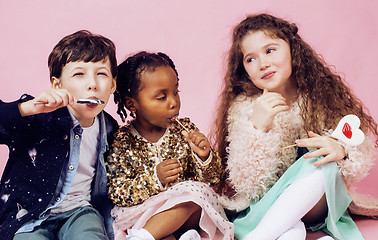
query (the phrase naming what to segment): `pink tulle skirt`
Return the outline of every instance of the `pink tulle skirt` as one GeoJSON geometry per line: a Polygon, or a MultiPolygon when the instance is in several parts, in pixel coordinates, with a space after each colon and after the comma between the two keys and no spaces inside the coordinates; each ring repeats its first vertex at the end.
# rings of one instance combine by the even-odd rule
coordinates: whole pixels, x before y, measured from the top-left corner
{"type": "Polygon", "coordinates": [[[178,204],[186,202],[194,202],[202,208],[201,217],[199,222],[201,239],[234,239],[234,227],[232,223],[228,221],[222,206],[218,201],[216,193],[205,183],[190,181],[187,181],[178,183],[164,191],[150,198],[141,204],[130,207],[114,207],[111,213],[115,220],[113,224],[115,235],[115,240],[126,239],[126,229],[141,229],[149,219],[156,214],[171,208],[178,204]]]}

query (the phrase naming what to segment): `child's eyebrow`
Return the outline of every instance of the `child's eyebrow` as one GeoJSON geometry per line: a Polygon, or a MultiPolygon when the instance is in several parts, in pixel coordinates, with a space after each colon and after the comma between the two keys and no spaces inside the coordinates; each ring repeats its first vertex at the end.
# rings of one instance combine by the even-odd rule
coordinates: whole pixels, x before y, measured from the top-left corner
{"type": "Polygon", "coordinates": [[[169,90],[165,89],[159,89],[155,91],[154,90],[153,95],[158,95],[163,93],[163,94],[167,92],[169,90]]]}
{"type": "Polygon", "coordinates": [[[106,66],[100,66],[102,67],[98,67],[97,70],[104,70],[102,69],[109,71],[110,71],[110,68],[106,66]]]}
{"type": "Polygon", "coordinates": [[[78,66],[76,67],[75,67],[69,71],[72,73],[79,71],[83,71],[86,69],[83,67],[78,66]]]}
{"type": "MultiPolygon", "coordinates": [[[[153,92],[154,97],[155,96],[160,94],[164,94],[168,92],[169,92],[170,89],[166,88],[162,89],[159,89],[153,92]]],[[[178,89],[179,85],[178,82],[175,86],[175,90],[178,89]]]]}
{"type": "Polygon", "coordinates": [[[267,48],[271,46],[278,46],[279,44],[275,42],[272,42],[267,44],[262,48],[267,48]]]}
{"type": "Polygon", "coordinates": [[[75,70],[79,69],[80,70],[85,69],[85,67],[77,66],[75,67],[71,70],[75,70]]]}

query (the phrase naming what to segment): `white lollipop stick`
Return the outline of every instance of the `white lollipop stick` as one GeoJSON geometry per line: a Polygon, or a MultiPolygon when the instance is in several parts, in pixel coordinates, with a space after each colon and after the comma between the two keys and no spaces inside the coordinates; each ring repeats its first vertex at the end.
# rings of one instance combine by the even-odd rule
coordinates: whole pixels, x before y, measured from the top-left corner
{"type": "MultiPolygon", "coordinates": [[[[76,100],[76,103],[83,104],[104,104],[105,102],[101,100],[97,99],[80,99],[76,100]]],[[[35,101],[32,103],[37,104],[47,104],[47,102],[39,101],[35,101]]]]}
{"type": "Polygon", "coordinates": [[[180,126],[189,133],[191,131],[187,129],[178,119],[179,118],[174,119],[180,124],[178,125],[182,125],[180,126]]]}

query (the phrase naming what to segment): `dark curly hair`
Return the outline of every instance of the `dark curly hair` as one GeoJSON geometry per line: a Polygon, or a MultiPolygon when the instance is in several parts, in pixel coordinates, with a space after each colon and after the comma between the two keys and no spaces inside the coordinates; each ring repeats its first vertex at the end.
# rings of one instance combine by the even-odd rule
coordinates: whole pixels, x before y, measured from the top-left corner
{"type": "Polygon", "coordinates": [[[118,105],[117,113],[121,118],[124,123],[127,116],[126,97],[135,98],[138,94],[140,90],[141,82],[141,75],[143,71],[148,71],[153,72],[157,67],[164,66],[169,66],[175,71],[178,80],[178,73],[173,62],[170,57],[165,54],[160,52],[156,53],[150,53],[145,51],[141,51],[127,58],[125,61],[118,65],[117,88],[114,94],[114,102],[118,105]]]}
{"type": "Polygon", "coordinates": [[[291,49],[292,65],[292,73],[291,77],[296,81],[298,94],[304,99],[299,103],[300,109],[300,115],[303,120],[305,129],[321,134],[323,129],[334,129],[341,118],[348,114],[355,114],[361,119],[361,128],[365,133],[370,132],[376,137],[376,146],[378,142],[378,135],[377,124],[371,116],[367,114],[367,111],[360,100],[353,94],[347,85],[338,74],[334,73],[324,61],[322,57],[315,52],[298,34],[298,29],[295,24],[268,14],[258,14],[247,17],[234,28],[233,33],[232,45],[228,53],[227,68],[223,86],[217,111],[217,116],[212,130],[212,137],[215,141],[215,145],[223,159],[225,158],[225,152],[228,144],[225,139],[228,133],[226,119],[227,121],[227,112],[231,104],[236,97],[241,94],[249,96],[254,96],[262,93],[262,90],[256,87],[249,78],[243,64],[243,54],[241,50],[241,44],[245,36],[251,32],[262,31],[269,36],[282,39],[288,43],[291,49]]]}

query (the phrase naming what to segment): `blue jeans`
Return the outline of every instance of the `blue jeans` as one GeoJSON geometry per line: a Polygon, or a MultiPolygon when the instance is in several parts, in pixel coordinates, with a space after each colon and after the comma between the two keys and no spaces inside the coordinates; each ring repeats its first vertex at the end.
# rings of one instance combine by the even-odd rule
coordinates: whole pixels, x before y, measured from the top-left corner
{"type": "Polygon", "coordinates": [[[16,234],[13,239],[16,240],[56,240],[54,239],[63,240],[89,240],[87,239],[96,240],[109,240],[106,235],[102,217],[97,210],[90,206],[86,206],[78,208],[57,215],[48,217],[41,225],[37,227],[31,232],[16,234]]]}

